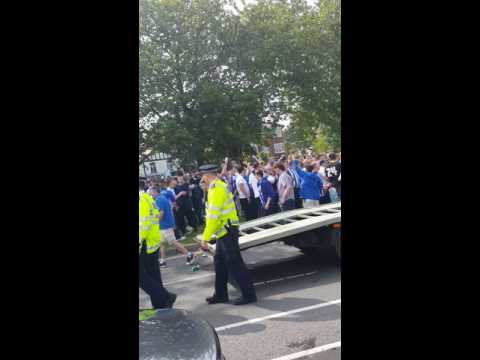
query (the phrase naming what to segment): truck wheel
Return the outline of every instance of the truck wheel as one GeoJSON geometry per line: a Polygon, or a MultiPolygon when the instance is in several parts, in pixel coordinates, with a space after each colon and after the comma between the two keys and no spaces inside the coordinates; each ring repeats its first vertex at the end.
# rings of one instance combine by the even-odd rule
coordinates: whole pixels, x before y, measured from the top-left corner
{"type": "Polygon", "coordinates": [[[335,248],[336,254],[337,259],[340,264],[341,260],[341,231],[335,231],[335,232],[333,235],[333,244],[335,248]]]}

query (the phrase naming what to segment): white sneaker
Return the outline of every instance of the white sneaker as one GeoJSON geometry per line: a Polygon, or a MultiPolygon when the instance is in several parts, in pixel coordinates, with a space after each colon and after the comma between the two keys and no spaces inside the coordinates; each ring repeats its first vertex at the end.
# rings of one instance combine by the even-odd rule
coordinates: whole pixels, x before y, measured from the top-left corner
{"type": "Polygon", "coordinates": [[[180,241],[182,241],[186,239],[186,236],[182,236],[179,240],[180,241]]]}
{"type": "Polygon", "coordinates": [[[187,226],[186,229],[187,232],[192,232],[193,230],[193,228],[189,226],[187,226]]]}
{"type": "Polygon", "coordinates": [[[191,253],[187,256],[187,260],[186,265],[191,265],[195,260],[195,255],[192,253],[191,253]]]}

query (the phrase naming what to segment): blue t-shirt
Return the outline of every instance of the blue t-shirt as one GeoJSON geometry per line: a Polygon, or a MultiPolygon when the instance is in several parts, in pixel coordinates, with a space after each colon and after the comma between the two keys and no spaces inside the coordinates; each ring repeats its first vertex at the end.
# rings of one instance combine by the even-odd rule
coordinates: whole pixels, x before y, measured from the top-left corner
{"type": "Polygon", "coordinates": [[[176,197],[174,192],[170,190],[164,189],[161,190],[161,195],[162,195],[167,198],[170,202],[171,204],[175,203],[176,197]]]}
{"type": "Polygon", "coordinates": [[[323,184],[318,173],[308,172],[301,170],[297,163],[296,170],[301,180],[300,195],[303,199],[316,200],[320,199],[323,187],[323,184]]]}
{"type": "Polygon", "coordinates": [[[160,222],[160,229],[163,230],[169,229],[174,227],[175,223],[173,214],[170,203],[165,196],[161,195],[159,195],[156,199],[156,203],[158,210],[163,212],[163,216],[161,221],[160,222]]]}
{"type": "Polygon", "coordinates": [[[263,177],[259,183],[260,195],[262,206],[265,206],[269,196],[271,199],[272,197],[271,204],[278,202],[278,194],[274,189],[273,185],[267,180],[267,177],[263,177]]]}

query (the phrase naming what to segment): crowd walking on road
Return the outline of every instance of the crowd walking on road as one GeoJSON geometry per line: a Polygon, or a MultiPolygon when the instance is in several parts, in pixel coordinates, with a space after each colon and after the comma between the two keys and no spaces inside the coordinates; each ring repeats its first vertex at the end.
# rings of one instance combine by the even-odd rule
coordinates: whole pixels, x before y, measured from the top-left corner
{"type": "Polygon", "coordinates": [[[150,180],[147,186],[141,182],[139,188],[139,244],[140,286],[150,297],[154,308],[172,307],[177,296],[164,289],[159,268],[166,268],[166,244],[170,245],[186,257],[186,264],[191,265],[195,260],[194,254],[184,247],[179,241],[184,240],[188,233],[202,229],[204,224],[202,250],[208,250],[208,241],[217,243],[214,261],[216,278],[214,295],[206,300],[208,304],[228,302],[227,283],[229,273],[233,276],[240,288],[242,296],[233,302],[238,306],[256,301],[256,296],[249,273],[243,262],[238,245],[238,227],[241,220],[247,221],[285,211],[301,208],[311,208],[323,204],[341,201],[341,153],[317,154],[304,155],[299,153],[269,159],[265,162],[254,157],[248,162],[225,159],[220,166],[206,165],[191,173],[179,170],[174,177],[163,178],[158,182],[150,180]]]}

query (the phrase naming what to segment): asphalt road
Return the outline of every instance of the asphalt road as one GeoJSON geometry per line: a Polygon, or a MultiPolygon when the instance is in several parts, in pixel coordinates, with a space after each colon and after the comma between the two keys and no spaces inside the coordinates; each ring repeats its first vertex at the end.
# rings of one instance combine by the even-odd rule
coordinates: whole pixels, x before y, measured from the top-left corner
{"type": "MultiPolygon", "coordinates": [[[[197,260],[201,267],[200,271],[192,272],[190,266],[185,265],[185,258],[176,256],[167,260],[169,268],[162,270],[162,276],[166,289],[179,295],[174,307],[190,310],[206,319],[217,329],[223,352],[227,360],[278,360],[309,359],[328,360],[341,358],[341,278],[339,266],[329,257],[313,257],[305,256],[295,248],[278,243],[272,243],[241,252],[253,276],[259,302],[242,306],[227,304],[206,305],[205,298],[213,293],[214,276],[212,258],[198,256],[197,260]]],[[[152,308],[148,296],[140,290],[140,308],[152,308]]],[[[237,297],[240,293],[230,284],[230,299],[237,297]]]]}

